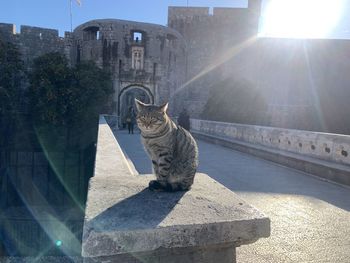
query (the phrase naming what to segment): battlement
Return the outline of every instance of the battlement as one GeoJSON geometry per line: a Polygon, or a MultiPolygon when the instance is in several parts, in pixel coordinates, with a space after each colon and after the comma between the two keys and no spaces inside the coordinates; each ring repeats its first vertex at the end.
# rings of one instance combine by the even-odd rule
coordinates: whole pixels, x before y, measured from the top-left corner
{"type": "Polygon", "coordinates": [[[248,0],[248,8],[250,12],[256,13],[260,15],[262,0],[248,0]]]}
{"type": "Polygon", "coordinates": [[[59,36],[58,30],[54,29],[49,29],[45,28],[37,27],[22,25],[20,29],[20,34],[24,37],[28,38],[37,37],[43,40],[51,38],[58,38],[59,36]]]}
{"type": "Polygon", "coordinates": [[[187,7],[169,6],[168,9],[168,26],[172,27],[171,26],[173,21],[180,20],[192,19],[194,17],[208,17],[210,16],[209,11],[209,7],[187,7]]]}
{"type": "Polygon", "coordinates": [[[239,15],[243,15],[248,13],[248,9],[246,8],[227,8],[215,7],[213,10],[213,16],[219,18],[230,18],[239,15]]]}
{"type": "Polygon", "coordinates": [[[168,9],[168,19],[177,18],[181,18],[197,16],[209,16],[209,7],[187,7],[173,6],[169,6],[168,9]]]}
{"type": "Polygon", "coordinates": [[[225,21],[233,19],[241,19],[244,17],[253,17],[257,18],[260,16],[261,8],[261,0],[249,0],[248,7],[243,8],[239,7],[214,7],[212,14],[209,7],[178,7],[172,6],[168,7],[168,26],[173,27],[181,32],[182,31],[178,26],[176,21],[186,21],[194,19],[203,18],[211,18],[213,17],[220,20],[225,21]]]}
{"type": "Polygon", "coordinates": [[[13,24],[4,23],[0,23],[0,32],[1,36],[8,40],[16,33],[16,26],[13,24]]]}

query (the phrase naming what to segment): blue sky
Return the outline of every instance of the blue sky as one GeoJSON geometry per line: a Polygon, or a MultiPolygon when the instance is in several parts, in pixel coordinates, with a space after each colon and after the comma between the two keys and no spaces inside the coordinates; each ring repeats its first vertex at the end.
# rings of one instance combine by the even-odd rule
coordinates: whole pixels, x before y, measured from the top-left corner
{"type": "MultiPolygon", "coordinates": [[[[261,29],[264,33],[263,36],[292,37],[338,38],[350,38],[350,0],[262,0],[263,6],[261,29]],[[332,23],[332,26],[327,26],[327,23],[332,23]],[[263,29],[263,25],[267,25],[267,28],[263,29]]],[[[168,6],[187,6],[187,0],[81,0],[82,5],[78,6],[76,0],[72,0],[73,28],[89,20],[103,18],[113,18],[153,23],[166,25],[167,21],[167,12],[168,6]]],[[[69,13],[70,0],[3,0],[1,5],[0,14],[0,22],[15,24],[18,32],[20,25],[26,25],[57,29],[59,29],[59,33],[62,37],[65,31],[70,31],[70,11],[69,13]]],[[[246,7],[248,0],[188,0],[189,6],[228,7],[246,7]]]]}
{"type": "MultiPolygon", "coordinates": [[[[76,0],[72,0],[73,24],[73,28],[89,20],[101,18],[114,18],[154,23],[159,24],[166,25],[167,21],[167,10],[168,6],[187,6],[187,0],[94,0],[81,0],[82,5],[78,7],[76,0]]],[[[16,24],[18,32],[20,25],[27,25],[59,29],[61,36],[64,31],[70,31],[69,0],[5,0],[1,2],[0,17],[0,22],[11,23],[16,24]]],[[[216,6],[221,7],[246,7],[248,0],[188,0],[190,6],[207,6],[212,7],[216,6]]]]}

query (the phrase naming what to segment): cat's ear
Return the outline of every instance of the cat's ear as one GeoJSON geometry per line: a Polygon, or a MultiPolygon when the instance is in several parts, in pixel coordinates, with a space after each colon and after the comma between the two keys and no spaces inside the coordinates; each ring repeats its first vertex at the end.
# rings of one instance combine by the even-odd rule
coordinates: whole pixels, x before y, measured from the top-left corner
{"type": "Polygon", "coordinates": [[[135,98],[135,104],[138,111],[139,112],[142,110],[145,105],[144,103],[135,98]]]}
{"type": "Polygon", "coordinates": [[[164,104],[159,107],[161,111],[165,113],[167,111],[168,107],[168,102],[164,104]]]}

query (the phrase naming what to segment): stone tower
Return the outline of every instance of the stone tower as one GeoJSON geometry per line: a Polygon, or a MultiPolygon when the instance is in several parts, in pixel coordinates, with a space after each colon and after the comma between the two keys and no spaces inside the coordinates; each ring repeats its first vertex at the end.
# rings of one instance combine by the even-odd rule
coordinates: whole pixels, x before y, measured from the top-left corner
{"type": "MultiPolygon", "coordinates": [[[[76,63],[82,60],[93,60],[98,65],[109,70],[112,74],[113,84],[115,90],[114,101],[114,111],[121,119],[121,123],[125,118],[127,113],[134,104],[134,98],[137,98],[147,103],[154,103],[159,104],[169,100],[184,80],[185,73],[184,62],[186,46],[182,36],[177,31],[163,26],[151,24],[111,19],[97,20],[90,21],[79,26],[75,29],[72,36],[73,42],[70,55],[72,63],[76,63]]],[[[173,107],[169,112],[172,113],[173,107]]]]}
{"type": "Polygon", "coordinates": [[[184,38],[187,44],[187,54],[186,58],[187,66],[187,83],[183,93],[185,100],[183,106],[189,109],[193,116],[197,116],[201,113],[206,102],[209,96],[209,87],[221,76],[220,67],[224,64],[221,60],[227,57],[223,52],[228,50],[252,37],[257,35],[258,31],[261,5],[261,0],[249,0],[248,8],[213,8],[212,14],[208,7],[169,7],[168,12],[168,26],[178,31],[184,38]]]}

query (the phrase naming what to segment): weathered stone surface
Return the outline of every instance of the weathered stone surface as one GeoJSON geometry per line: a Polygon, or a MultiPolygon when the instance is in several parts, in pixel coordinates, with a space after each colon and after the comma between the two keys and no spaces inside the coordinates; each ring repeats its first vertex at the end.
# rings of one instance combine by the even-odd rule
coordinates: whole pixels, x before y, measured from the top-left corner
{"type": "Polygon", "coordinates": [[[343,184],[350,185],[350,159],[348,155],[350,147],[350,135],[329,134],[325,133],[268,127],[230,123],[191,119],[191,128],[194,135],[198,138],[217,144],[254,155],[287,166],[343,184]]]}
{"type": "MultiPolygon", "coordinates": [[[[305,173],[228,148],[198,140],[197,141],[200,152],[199,167],[200,172],[206,173],[267,215],[271,220],[271,238],[263,238],[252,244],[237,248],[237,263],[294,263],[298,262],[309,263],[339,263],[349,263],[350,253],[349,245],[350,229],[350,188],[320,180],[305,173]]],[[[138,135],[130,136],[124,131],[117,131],[116,135],[121,146],[128,154],[132,161],[137,161],[136,169],[141,173],[151,173],[151,164],[145,151],[141,157],[142,146],[138,135]]],[[[221,263],[220,259],[215,261],[221,263]]]]}
{"type": "Polygon", "coordinates": [[[105,176],[132,175],[133,171],[129,165],[125,157],[111,130],[104,117],[101,115],[99,120],[98,141],[96,153],[95,168],[94,176],[100,176],[107,177],[105,176]]]}
{"type": "Polygon", "coordinates": [[[148,183],[154,177],[150,176],[122,176],[111,178],[95,177],[91,179],[84,227],[82,255],[86,257],[94,257],[107,256],[126,253],[151,251],[163,248],[174,248],[204,246],[223,244],[232,244],[236,246],[253,242],[262,237],[268,237],[270,232],[270,224],[269,219],[239,198],[234,193],[204,174],[197,174],[194,185],[189,192],[166,193],[152,192],[147,189],[148,183]]]}

